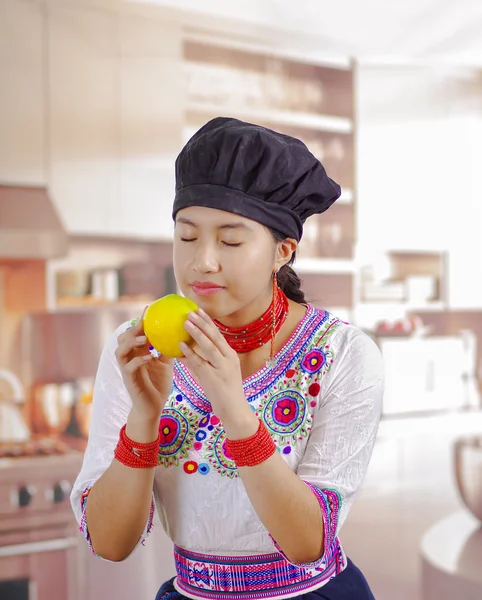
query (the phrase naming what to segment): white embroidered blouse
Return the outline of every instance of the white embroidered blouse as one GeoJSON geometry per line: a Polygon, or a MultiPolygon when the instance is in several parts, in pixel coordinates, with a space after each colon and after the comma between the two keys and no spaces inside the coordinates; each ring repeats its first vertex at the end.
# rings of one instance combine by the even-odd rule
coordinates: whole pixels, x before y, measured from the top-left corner
{"type": "MultiPolygon", "coordinates": [[[[323,512],[325,527],[325,553],[315,564],[301,566],[311,585],[286,591],[285,598],[321,585],[346,567],[346,559],[338,539],[338,534],[366,472],[373,448],[381,412],[383,385],[382,359],[378,347],[367,335],[325,311],[309,306],[306,314],[289,340],[278,353],[273,367],[265,367],[244,381],[246,398],[252,409],[266,424],[283,459],[316,494],[323,512]],[[321,573],[325,575],[318,581],[313,580],[321,573]]],[[[198,566],[201,556],[231,557],[275,554],[284,560],[283,555],[257,516],[226,448],[222,423],[212,412],[210,403],[185,367],[176,360],[172,392],[160,419],[161,440],[153,492],[153,496],[161,522],[175,546],[179,582],[187,560],[198,566]]],[[[101,357],[95,384],[91,428],[83,465],[71,495],[73,510],[85,536],[89,538],[84,512],[89,490],[110,465],[121,427],[126,423],[131,405],[115,356],[118,335],[131,324],[125,323],[109,338],[101,357]]],[[[210,585],[198,577],[192,586],[179,584],[183,594],[195,598],[209,596],[196,594],[197,586],[210,585]]],[[[139,543],[143,542],[151,526],[152,516],[139,543]]]]}

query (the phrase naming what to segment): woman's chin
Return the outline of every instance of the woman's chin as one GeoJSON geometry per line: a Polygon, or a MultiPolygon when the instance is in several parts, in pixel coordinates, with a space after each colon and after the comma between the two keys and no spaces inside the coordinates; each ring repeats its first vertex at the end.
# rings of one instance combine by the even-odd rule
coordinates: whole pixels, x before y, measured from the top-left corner
{"type": "Polygon", "coordinates": [[[188,297],[195,302],[197,306],[206,312],[210,318],[218,320],[227,314],[229,314],[229,310],[224,306],[212,296],[199,296],[192,292],[191,292],[188,297]]]}

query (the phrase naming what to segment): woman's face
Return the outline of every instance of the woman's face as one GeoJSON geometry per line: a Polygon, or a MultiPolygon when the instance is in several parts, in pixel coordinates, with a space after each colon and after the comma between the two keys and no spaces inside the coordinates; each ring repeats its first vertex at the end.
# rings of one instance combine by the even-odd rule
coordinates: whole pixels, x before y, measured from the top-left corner
{"type": "Polygon", "coordinates": [[[267,309],[271,300],[271,274],[284,263],[277,264],[279,260],[278,245],[273,239],[269,231],[262,225],[254,221],[225,211],[201,207],[189,207],[178,212],[176,218],[173,260],[176,280],[183,294],[193,300],[213,318],[220,320],[225,324],[233,326],[254,320],[267,309]]]}

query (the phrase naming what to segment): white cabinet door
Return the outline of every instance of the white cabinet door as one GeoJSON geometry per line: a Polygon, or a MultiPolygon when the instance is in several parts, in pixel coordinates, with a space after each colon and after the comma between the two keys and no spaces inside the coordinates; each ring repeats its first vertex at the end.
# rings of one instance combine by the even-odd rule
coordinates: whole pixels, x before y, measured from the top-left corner
{"type": "Polygon", "coordinates": [[[379,342],[383,357],[386,378],[383,402],[383,411],[385,415],[416,412],[429,409],[426,405],[427,376],[427,355],[424,343],[417,340],[381,338],[379,342]]]}
{"type": "Polygon", "coordinates": [[[142,238],[167,239],[172,237],[172,227],[171,211],[174,194],[174,161],[182,145],[183,93],[181,30],[178,26],[131,16],[123,16],[120,21],[120,195],[112,212],[112,225],[116,233],[142,238]]]}
{"type": "Polygon", "coordinates": [[[42,83],[44,60],[43,48],[44,28],[41,4],[19,0],[1,0],[0,5],[0,72],[1,76],[0,107],[0,182],[7,183],[33,185],[44,185],[46,181],[44,137],[44,113],[45,107],[42,83]]]}
{"type": "Polygon", "coordinates": [[[482,215],[482,207],[480,199],[482,194],[482,180],[480,176],[480,167],[482,160],[482,119],[478,114],[474,117],[468,117],[459,124],[457,147],[462,149],[458,155],[458,162],[454,162],[453,171],[458,174],[459,186],[456,204],[451,211],[451,246],[449,255],[448,276],[448,303],[450,308],[456,310],[468,310],[473,309],[480,310],[482,306],[482,237],[481,233],[482,215]]]}
{"type": "Polygon", "coordinates": [[[111,13],[82,6],[49,4],[49,51],[50,145],[51,183],[52,194],[70,232],[92,234],[106,234],[109,227],[109,210],[118,194],[118,116],[119,110],[117,28],[117,16],[111,13]]]}
{"type": "Polygon", "coordinates": [[[458,409],[468,402],[468,391],[465,374],[468,374],[469,354],[470,350],[465,348],[463,337],[443,337],[388,339],[380,338],[379,343],[383,357],[386,376],[383,405],[384,415],[458,409]]]}

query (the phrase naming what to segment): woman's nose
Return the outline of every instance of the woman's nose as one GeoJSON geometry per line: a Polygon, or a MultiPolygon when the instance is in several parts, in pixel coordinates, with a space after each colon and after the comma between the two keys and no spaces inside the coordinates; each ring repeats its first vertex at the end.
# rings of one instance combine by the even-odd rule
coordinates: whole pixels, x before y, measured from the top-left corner
{"type": "Polygon", "coordinates": [[[196,272],[203,273],[208,273],[217,272],[219,269],[219,263],[217,255],[215,249],[211,245],[207,245],[199,246],[196,250],[196,254],[194,262],[194,268],[196,272]]]}

